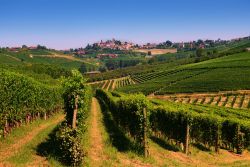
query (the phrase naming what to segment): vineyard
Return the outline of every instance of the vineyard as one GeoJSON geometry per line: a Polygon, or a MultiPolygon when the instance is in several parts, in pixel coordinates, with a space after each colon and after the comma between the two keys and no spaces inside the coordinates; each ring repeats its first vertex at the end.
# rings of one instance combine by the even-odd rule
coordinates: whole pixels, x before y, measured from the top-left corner
{"type": "Polygon", "coordinates": [[[62,107],[61,88],[56,86],[51,86],[43,84],[29,77],[4,70],[3,69],[0,73],[1,78],[0,83],[0,97],[1,101],[0,108],[1,108],[0,113],[1,122],[0,123],[0,136],[5,136],[11,132],[12,128],[20,126],[25,123],[27,124],[41,117],[44,117],[44,119],[56,112],[62,107]]]}
{"type": "Polygon", "coordinates": [[[228,92],[216,93],[211,93],[203,94],[205,93],[195,94],[176,94],[164,95],[160,95],[150,96],[150,98],[160,99],[169,101],[173,102],[177,102],[185,104],[200,104],[217,106],[221,107],[222,106],[230,108],[240,108],[245,109],[250,108],[250,96],[249,91],[232,91],[228,92]]]}
{"type": "Polygon", "coordinates": [[[50,0],[2,0],[0,6],[1,23],[0,28],[0,167],[250,167],[250,24],[249,20],[250,12],[250,0],[229,1],[225,0],[211,1],[194,0],[189,1],[181,0],[172,1],[162,0],[155,1],[125,0],[121,1],[109,0],[90,1],[50,0]]]}
{"type": "Polygon", "coordinates": [[[65,55],[54,57],[56,53],[45,50],[18,53],[12,52],[0,52],[0,166],[123,166],[141,166],[145,167],[162,166],[230,166],[249,166],[250,162],[250,84],[250,52],[238,51],[232,53],[231,49],[225,48],[217,54],[223,55],[207,60],[195,62],[193,58],[189,57],[192,51],[169,55],[169,62],[141,64],[131,67],[117,69],[90,75],[81,73],[79,68],[84,62],[78,58],[73,59],[65,55]],[[176,60],[176,56],[185,58],[176,60]]]}
{"type": "MultiPolygon", "coordinates": [[[[88,166],[97,166],[96,157],[103,157],[97,163],[103,163],[107,155],[104,149],[114,149],[131,151],[136,160],[130,158],[126,153],[121,156],[115,151],[107,156],[119,155],[114,161],[110,156],[108,162],[114,166],[119,166],[118,162],[127,163],[122,160],[125,156],[127,162],[133,163],[137,161],[141,166],[160,166],[171,163],[169,158],[160,156],[172,154],[172,149],[178,152],[178,156],[184,156],[191,161],[201,157],[192,155],[198,152],[204,155],[211,154],[222,157],[230,151],[233,156],[237,154],[248,159],[248,150],[250,146],[250,119],[249,110],[250,106],[249,79],[249,53],[242,53],[193,64],[165,67],[161,65],[154,70],[148,71],[140,71],[131,75],[92,82],[88,82],[76,69],[71,72],[66,69],[47,64],[33,64],[29,65],[20,63],[10,65],[2,64],[1,71],[0,91],[1,95],[0,128],[0,136],[7,140],[17,129],[32,125],[41,119],[50,123],[58,114],[65,112],[65,119],[61,122],[56,122],[55,128],[48,132],[49,140],[44,139],[45,145],[53,145],[53,149],[40,148],[39,143],[37,152],[54,163],[77,166],[84,164],[88,166]],[[144,164],[148,158],[159,159],[167,159],[163,162],[157,163],[151,162],[144,164]],[[99,112],[104,117],[99,124],[96,120],[99,103],[100,107],[99,112]],[[102,133],[106,133],[105,141],[101,141],[102,133]],[[95,94],[98,100],[93,100],[92,94],[95,94]],[[104,130],[96,129],[101,125],[104,130]],[[162,145],[169,145],[166,150],[162,145]],[[92,120],[95,126],[90,126],[92,120]],[[141,92],[144,94],[132,94],[141,92]]],[[[24,165],[31,159],[26,159],[24,165]]],[[[192,165],[185,161],[185,165],[192,165]]],[[[10,61],[14,57],[8,57],[10,61]]],[[[183,164],[182,161],[176,164],[183,164]]],[[[16,156],[9,153],[12,157],[16,156]]],[[[23,155],[21,151],[19,156],[23,155]]]]}
{"type": "Polygon", "coordinates": [[[208,107],[173,103],[154,100],[148,101],[144,95],[126,95],[117,93],[113,94],[102,90],[97,90],[97,96],[104,106],[108,107],[117,125],[130,139],[141,147],[145,156],[148,155],[149,150],[147,144],[148,137],[153,136],[167,140],[172,143],[176,143],[179,147],[183,146],[183,150],[186,154],[190,154],[190,144],[199,144],[208,149],[212,149],[217,152],[221,149],[228,149],[239,154],[249,147],[250,141],[249,134],[250,136],[250,119],[249,111],[247,110],[228,109],[216,107],[208,107]]]}
{"type": "Polygon", "coordinates": [[[85,84],[86,80],[83,79],[81,74],[77,71],[72,71],[72,76],[65,78],[62,85],[56,85],[54,86],[41,83],[35,79],[22,74],[19,74],[2,69],[0,73],[1,78],[0,83],[0,100],[1,98],[0,111],[0,138],[7,138],[12,135],[12,131],[16,131],[16,129],[31,125],[30,126],[41,119],[46,120],[52,119],[58,112],[62,113],[63,105],[63,101],[66,115],[66,120],[59,125],[58,126],[57,131],[51,135],[54,135],[53,139],[55,143],[53,144],[54,148],[61,150],[57,154],[56,158],[64,164],[71,164],[75,166],[81,163],[84,156],[84,153],[81,142],[83,134],[86,130],[86,120],[90,109],[91,95],[91,87],[85,84]]]}
{"type": "Polygon", "coordinates": [[[250,89],[249,85],[250,79],[248,76],[250,68],[249,69],[250,61],[250,53],[244,52],[245,53],[236,54],[228,56],[197,63],[185,65],[180,66],[173,68],[166,67],[153,72],[144,73],[132,75],[131,77],[136,83],[136,85],[128,85],[117,90],[128,93],[141,92],[147,95],[154,93],[154,94],[161,95],[172,93],[183,93],[206,92],[214,92],[225,91],[250,89]]]}
{"type": "Polygon", "coordinates": [[[112,91],[119,88],[129,85],[134,85],[135,83],[135,81],[128,76],[129,77],[124,77],[110,80],[100,81],[95,82],[91,83],[88,83],[92,86],[93,90],[100,88],[105,89],[103,90],[108,90],[112,91]]]}
{"type": "Polygon", "coordinates": [[[0,52],[0,56],[1,64],[12,65],[12,66],[19,65],[19,66],[37,64],[44,64],[58,66],[69,70],[73,69],[77,69],[82,65],[80,64],[84,64],[89,68],[94,68],[97,66],[96,65],[86,62],[80,59],[77,59],[71,56],[67,56],[62,54],[62,53],[59,54],[52,52],[44,50],[34,50],[32,51],[21,51],[17,53],[4,51],[5,52],[0,52]]]}

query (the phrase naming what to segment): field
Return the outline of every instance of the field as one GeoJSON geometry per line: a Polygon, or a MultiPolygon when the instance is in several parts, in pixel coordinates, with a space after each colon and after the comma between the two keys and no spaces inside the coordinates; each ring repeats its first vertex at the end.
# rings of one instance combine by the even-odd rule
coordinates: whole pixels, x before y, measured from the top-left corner
{"type": "Polygon", "coordinates": [[[117,89],[128,85],[132,85],[135,84],[135,81],[132,80],[131,77],[127,76],[129,77],[124,77],[108,80],[92,82],[88,83],[89,84],[91,85],[94,90],[99,88],[99,89],[103,88],[102,89],[113,91],[117,89]]]}
{"type": "Polygon", "coordinates": [[[3,64],[13,65],[18,64],[49,64],[59,66],[68,69],[78,68],[77,69],[82,65],[80,64],[86,63],[87,66],[92,67],[96,67],[96,65],[84,61],[78,58],[76,58],[72,56],[68,56],[60,54],[48,52],[40,51],[41,52],[35,51],[37,52],[34,51],[30,52],[18,52],[20,53],[6,52],[0,53],[0,59],[2,59],[4,60],[0,63],[3,64]]]}
{"type": "Polygon", "coordinates": [[[139,52],[148,54],[148,52],[151,52],[152,55],[158,55],[170,53],[176,53],[177,51],[177,49],[139,49],[137,50],[132,50],[135,52],[139,52]]]}
{"type": "Polygon", "coordinates": [[[245,90],[240,91],[227,91],[216,93],[186,93],[163,95],[155,95],[150,96],[150,98],[155,99],[167,100],[168,101],[177,102],[187,104],[195,104],[199,105],[202,104],[215,106],[219,106],[219,107],[223,106],[229,108],[240,108],[245,109],[250,108],[250,92],[247,90],[245,90]]]}
{"type": "MultiPolygon", "coordinates": [[[[243,50],[232,51],[232,46],[221,47],[219,51],[220,56],[198,61],[189,56],[195,52],[191,51],[159,55],[170,58],[161,62],[142,63],[138,65],[100,73],[94,76],[82,74],[77,70],[83,63],[90,68],[98,68],[96,59],[85,59],[64,55],[58,51],[38,50],[18,53],[0,52],[0,149],[0,166],[132,166],[136,167],[179,166],[249,166],[250,159],[250,52],[243,50]]],[[[244,46],[249,44],[243,43],[244,46]]],[[[235,47],[239,46],[231,44],[235,47]]]]}
{"type": "Polygon", "coordinates": [[[246,52],[244,53],[236,54],[219,58],[201,62],[179,66],[174,68],[163,68],[154,72],[138,74],[131,76],[133,80],[137,82],[137,84],[132,86],[127,86],[120,89],[120,91],[129,92],[142,92],[147,95],[153,93],[157,94],[180,93],[205,92],[212,92],[250,89],[249,84],[250,81],[248,76],[250,72],[250,53],[246,52]]]}

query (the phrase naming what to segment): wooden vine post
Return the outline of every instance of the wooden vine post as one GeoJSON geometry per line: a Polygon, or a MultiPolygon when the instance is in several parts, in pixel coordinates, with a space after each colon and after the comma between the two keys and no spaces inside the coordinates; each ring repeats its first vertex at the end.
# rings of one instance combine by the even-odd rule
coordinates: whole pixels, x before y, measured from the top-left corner
{"type": "Polygon", "coordinates": [[[240,125],[237,125],[236,130],[236,150],[237,154],[242,154],[243,147],[243,143],[242,138],[243,138],[243,134],[240,130],[240,125]]]}
{"type": "Polygon", "coordinates": [[[44,116],[44,120],[47,120],[47,113],[45,111],[44,116]]]}
{"type": "Polygon", "coordinates": [[[8,132],[8,124],[9,126],[8,121],[6,116],[5,119],[5,125],[3,130],[3,134],[4,138],[5,138],[8,132]]]}
{"type": "Polygon", "coordinates": [[[147,134],[147,112],[146,108],[143,108],[143,118],[144,122],[143,127],[143,142],[144,156],[147,157],[148,157],[149,153],[148,147],[147,134]]]}
{"type": "Polygon", "coordinates": [[[186,131],[185,144],[185,151],[184,149],[185,153],[186,154],[188,155],[189,149],[190,133],[190,127],[188,122],[187,120],[186,131]]]}
{"type": "Polygon", "coordinates": [[[73,113],[72,126],[73,129],[77,128],[76,127],[76,122],[78,107],[78,94],[75,99],[75,103],[73,113]]]}
{"type": "Polygon", "coordinates": [[[220,130],[219,126],[217,126],[217,130],[215,144],[215,152],[218,153],[219,153],[220,145],[219,140],[220,142],[220,130]]]}

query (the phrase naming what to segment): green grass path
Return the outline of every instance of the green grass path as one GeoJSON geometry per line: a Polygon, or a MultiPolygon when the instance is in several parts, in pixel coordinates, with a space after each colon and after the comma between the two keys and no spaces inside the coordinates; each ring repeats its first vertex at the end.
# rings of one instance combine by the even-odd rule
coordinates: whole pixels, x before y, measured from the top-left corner
{"type": "Polygon", "coordinates": [[[23,126],[14,130],[12,134],[11,134],[5,139],[0,141],[0,166],[41,166],[48,165],[46,158],[37,155],[36,149],[39,144],[46,140],[48,136],[58,124],[59,123],[64,119],[64,115],[62,113],[58,113],[47,120],[38,120],[29,125],[23,126]]]}

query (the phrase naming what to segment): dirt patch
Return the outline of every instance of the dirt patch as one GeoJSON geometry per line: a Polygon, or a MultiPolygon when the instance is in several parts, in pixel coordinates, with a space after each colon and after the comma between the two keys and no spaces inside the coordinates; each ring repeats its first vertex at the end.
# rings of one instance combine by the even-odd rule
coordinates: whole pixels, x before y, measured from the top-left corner
{"type": "Polygon", "coordinates": [[[117,80],[115,79],[112,86],[112,91],[116,88],[116,84],[117,80]]]}
{"type": "Polygon", "coordinates": [[[94,65],[90,63],[83,60],[79,58],[74,57],[71,55],[63,55],[57,54],[53,54],[51,55],[29,55],[32,57],[43,57],[56,58],[60,58],[69,59],[67,60],[82,62],[90,65],[94,65]]]}
{"type": "Polygon", "coordinates": [[[111,79],[106,89],[106,91],[108,91],[111,85],[112,81],[111,79]]]}
{"type": "Polygon", "coordinates": [[[243,101],[242,108],[247,108],[249,104],[250,98],[250,96],[248,95],[246,95],[243,101]]]}
{"type": "Polygon", "coordinates": [[[191,97],[198,98],[218,96],[223,96],[223,95],[225,96],[229,94],[232,95],[250,95],[250,90],[238,90],[236,91],[228,91],[212,92],[190,93],[179,93],[173,94],[157,95],[152,94],[150,95],[154,97],[152,98],[164,98],[179,97],[179,98],[182,97],[191,97]]]}
{"type": "Polygon", "coordinates": [[[232,102],[233,103],[235,96],[230,96],[228,99],[228,100],[225,106],[228,107],[232,107],[233,106],[232,102]]]}
{"type": "Polygon", "coordinates": [[[103,84],[102,88],[103,90],[108,82],[108,80],[105,80],[104,84],[103,84]]]}
{"type": "Polygon", "coordinates": [[[134,50],[134,52],[138,52],[145,53],[151,52],[152,55],[157,55],[169,53],[176,53],[177,51],[177,49],[137,49],[139,50],[134,50]]]}
{"type": "Polygon", "coordinates": [[[242,103],[241,103],[243,99],[242,98],[244,97],[240,96],[237,96],[235,102],[233,106],[233,108],[241,108],[242,103]]]}

